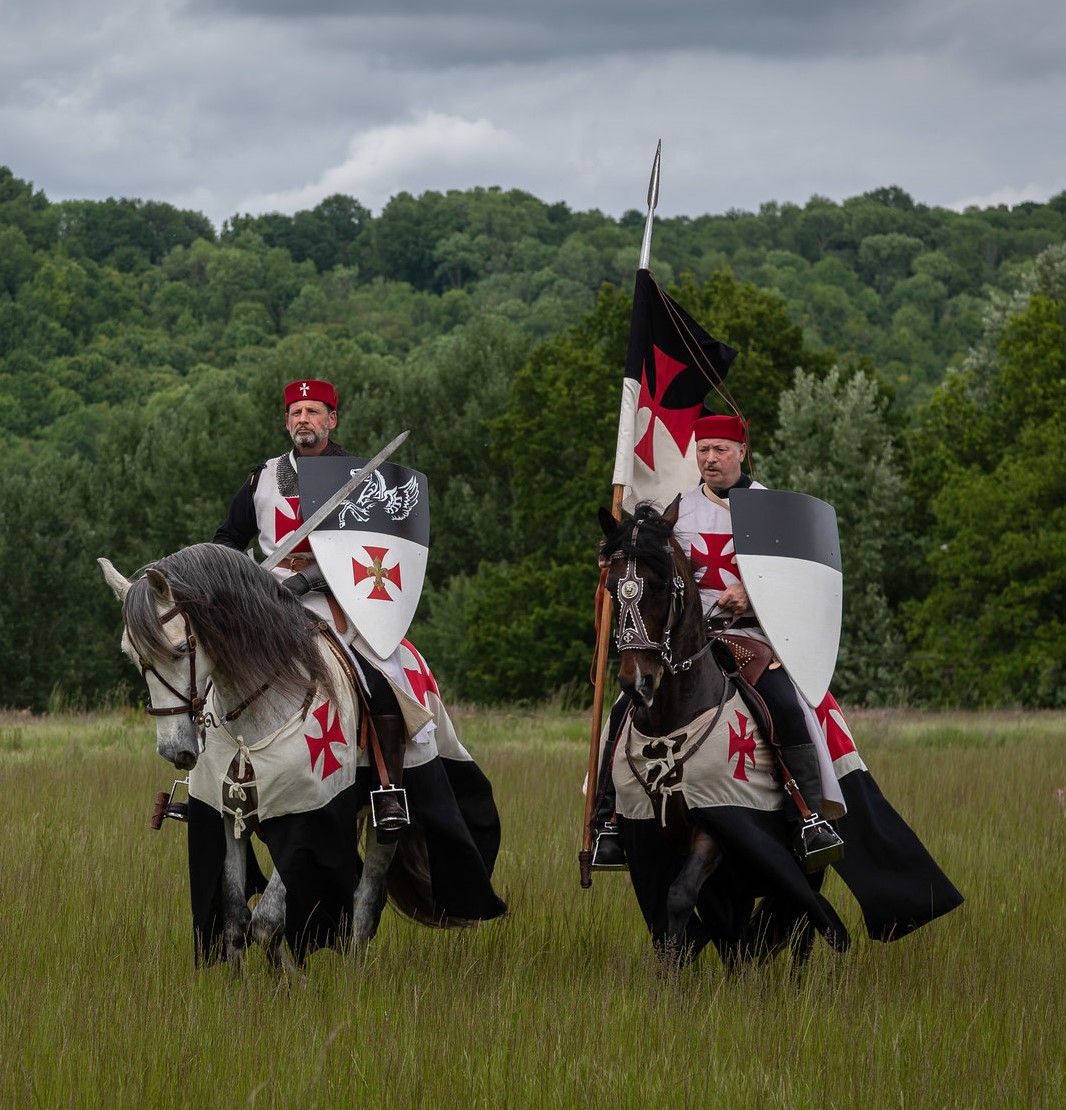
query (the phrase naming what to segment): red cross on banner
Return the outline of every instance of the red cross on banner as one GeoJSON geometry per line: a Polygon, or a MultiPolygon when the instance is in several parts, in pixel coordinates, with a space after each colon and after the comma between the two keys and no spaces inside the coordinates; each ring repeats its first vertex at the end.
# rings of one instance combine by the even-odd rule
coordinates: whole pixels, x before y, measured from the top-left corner
{"type": "Polygon", "coordinates": [[[647,427],[639,442],[635,445],[634,452],[651,470],[655,470],[654,447],[654,433],[656,420],[660,421],[666,428],[676,444],[680,454],[684,455],[692,434],[692,423],[702,408],[702,400],[681,409],[663,406],[663,399],[672,383],[680,374],[690,371],[690,367],[666,354],[656,346],[653,350],[655,369],[654,377],[655,385],[654,393],[649,389],[647,372],[642,375],[638,400],[638,413],[644,409],[650,413],[647,427]]]}

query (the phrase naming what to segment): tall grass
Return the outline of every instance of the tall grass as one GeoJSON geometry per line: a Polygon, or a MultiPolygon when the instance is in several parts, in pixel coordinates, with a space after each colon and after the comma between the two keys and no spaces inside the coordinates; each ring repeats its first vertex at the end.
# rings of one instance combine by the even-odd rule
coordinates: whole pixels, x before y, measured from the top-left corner
{"type": "Polygon", "coordinates": [[[826,888],[856,937],[851,953],[838,958],[820,944],[798,986],[780,961],[728,979],[712,954],[675,980],[661,977],[625,874],[596,874],[592,890],[580,890],[576,866],[588,724],[577,714],[547,711],[524,714],[459,712],[459,729],[493,781],[505,828],[496,884],[511,905],[508,917],[476,929],[445,932],[414,926],[389,910],[365,958],[321,952],[309,959],[306,985],[284,990],[256,950],[238,983],[222,968],[193,972],[183,827],[169,821],[159,833],[147,828],[151,798],[174,778],[154,752],[153,727],[138,715],[0,717],[0,1104],[7,1106],[507,1107],[618,1106],[958,1107],[1066,1105],[1065,815],[1054,788],[1066,786],[1062,715],[866,714],[852,719],[862,752],[884,792],[910,821],[968,900],[958,911],[889,946],[866,940],[856,905],[834,874],[826,888]]]}

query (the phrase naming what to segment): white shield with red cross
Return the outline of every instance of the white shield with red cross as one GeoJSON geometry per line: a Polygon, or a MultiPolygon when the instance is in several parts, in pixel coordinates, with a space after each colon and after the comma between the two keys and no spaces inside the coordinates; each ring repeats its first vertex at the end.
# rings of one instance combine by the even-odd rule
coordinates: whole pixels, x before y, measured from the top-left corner
{"type": "Polygon", "coordinates": [[[841,559],[835,509],[817,498],[790,491],[748,488],[731,490],[729,496],[736,562],[746,592],[763,631],[790,677],[810,705],[818,707],[825,697],[836,663],[841,629],[843,588],[841,559]]]}
{"type": "MultiPolygon", "coordinates": [[[[385,659],[392,655],[404,637],[415,614],[425,578],[429,540],[428,483],[425,474],[388,462],[381,464],[309,537],[312,550],[326,583],[348,618],[376,654],[385,659]]],[[[357,456],[320,456],[298,459],[301,514],[306,520],[368,462],[357,456]]]]}

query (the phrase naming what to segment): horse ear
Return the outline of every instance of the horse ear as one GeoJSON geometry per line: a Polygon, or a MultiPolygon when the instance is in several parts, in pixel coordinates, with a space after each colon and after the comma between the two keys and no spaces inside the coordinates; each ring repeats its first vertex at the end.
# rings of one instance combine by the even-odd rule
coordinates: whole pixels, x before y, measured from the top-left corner
{"type": "Polygon", "coordinates": [[[97,560],[102,570],[105,580],[115,594],[119,601],[123,601],[130,587],[130,583],[113,565],[107,558],[101,557],[97,560]]]}
{"type": "Polygon", "coordinates": [[[174,601],[170,586],[163,574],[154,568],[150,568],[144,573],[153,592],[160,603],[169,606],[173,605],[174,601]]]}
{"type": "Polygon", "coordinates": [[[663,520],[673,529],[676,524],[678,519],[681,494],[678,493],[662,515],[663,520]]]}
{"type": "Polygon", "coordinates": [[[619,523],[607,509],[600,507],[598,511],[598,516],[601,528],[606,536],[612,535],[617,528],[619,523]]]}

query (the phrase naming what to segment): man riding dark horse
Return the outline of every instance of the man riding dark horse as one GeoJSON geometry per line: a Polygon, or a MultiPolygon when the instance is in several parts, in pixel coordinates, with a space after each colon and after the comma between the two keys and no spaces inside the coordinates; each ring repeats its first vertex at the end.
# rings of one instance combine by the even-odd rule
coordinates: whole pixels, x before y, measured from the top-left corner
{"type": "MultiPolygon", "coordinates": [[[[684,551],[699,587],[709,635],[729,634],[737,664],[744,662],[751,650],[764,655],[773,650],[753,611],[733,553],[733,533],[729,503],[730,491],[740,488],[765,489],[741,471],[748,451],[746,423],[735,416],[706,416],[696,420],[693,426],[701,483],[682,497],[675,534],[684,551]]],[[[753,715],[767,717],[763,725],[771,730],[808,813],[803,813],[791,794],[787,794],[786,813],[795,831],[798,852],[807,871],[819,870],[842,855],[843,843],[836,831],[819,816],[828,809],[840,813],[843,809],[829,760],[820,761],[816,744],[822,740],[814,715],[776,657],[763,668],[748,693],[753,715]]],[[[601,771],[596,819],[596,844],[592,866],[599,869],[619,869],[625,866],[624,851],[617,833],[610,769],[626,705],[624,698],[614,709],[601,771]]]]}

